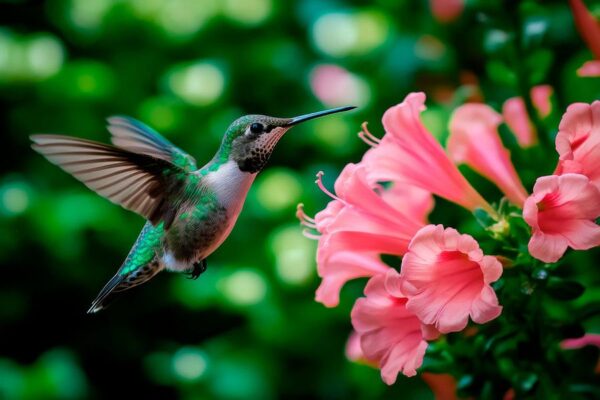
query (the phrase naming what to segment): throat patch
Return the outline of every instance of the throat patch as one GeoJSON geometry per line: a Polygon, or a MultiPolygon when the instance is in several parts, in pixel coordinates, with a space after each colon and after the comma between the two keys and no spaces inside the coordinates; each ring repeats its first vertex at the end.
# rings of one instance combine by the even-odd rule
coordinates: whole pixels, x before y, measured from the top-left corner
{"type": "Polygon", "coordinates": [[[269,158],[271,152],[264,149],[253,149],[243,158],[238,161],[238,166],[241,171],[245,172],[254,173],[258,172],[263,169],[269,158]]]}

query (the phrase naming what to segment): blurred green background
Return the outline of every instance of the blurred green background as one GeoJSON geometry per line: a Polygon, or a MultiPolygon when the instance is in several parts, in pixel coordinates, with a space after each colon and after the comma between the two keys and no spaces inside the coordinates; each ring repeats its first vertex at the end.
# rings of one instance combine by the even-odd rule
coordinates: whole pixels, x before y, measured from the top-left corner
{"type": "MultiPolygon", "coordinates": [[[[432,16],[428,1],[256,0],[5,0],[0,2],[0,117],[2,145],[0,171],[0,399],[157,398],[207,399],[346,398],[433,398],[422,380],[401,378],[393,388],[382,383],[377,370],[347,361],[343,352],[350,327],[349,311],[364,282],[353,282],[343,292],[340,308],[327,309],[313,300],[318,281],[314,259],[316,243],[303,237],[294,215],[296,203],[304,202],[310,214],[324,207],[328,199],[312,184],[316,171],[325,170],[325,183],[330,186],[345,163],[358,160],[367,147],[355,135],[366,119],[373,133],[381,135],[380,117],[386,108],[401,101],[410,90],[426,91],[429,105],[423,117],[430,130],[443,141],[450,111],[469,98],[481,98],[499,110],[503,101],[534,84],[549,83],[556,89],[553,129],[568,102],[598,99],[599,80],[577,78],[573,71],[592,56],[579,38],[566,1],[469,1],[458,19],[444,24],[432,16]],[[197,282],[167,273],[128,293],[100,315],[85,315],[89,303],[120,265],[143,224],[142,219],[101,198],[29,149],[29,133],[62,133],[106,142],[105,117],[115,114],[128,114],[149,124],[202,163],[211,159],[229,122],[247,113],[292,116],[344,104],[358,105],[357,111],[306,123],[294,129],[279,144],[266,171],[259,175],[232,236],[208,259],[208,270],[197,282]]],[[[436,219],[458,227],[463,214],[440,200],[436,219]]],[[[488,183],[475,181],[485,195],[498,196],[488,183]]],[[[539,171],[519,170],[528,186],[539,171]]]]}

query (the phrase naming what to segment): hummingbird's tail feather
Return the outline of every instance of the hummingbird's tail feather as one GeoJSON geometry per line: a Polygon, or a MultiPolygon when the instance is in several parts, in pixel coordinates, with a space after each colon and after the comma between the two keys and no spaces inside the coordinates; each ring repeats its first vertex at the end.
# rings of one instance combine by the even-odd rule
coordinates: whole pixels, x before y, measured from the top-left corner
{"type": "Polygon", "coordinates": [[[118,294],[148,281],[165,267],[159,262],[158,258],[154,258],[153,260],[142,267],[138,268],[130,273],[124,274],[120,271],[115,274],[103,288],[94,300],[87,312],[90,314],[95,313],[104,309],[113,301],[118,294]]]}

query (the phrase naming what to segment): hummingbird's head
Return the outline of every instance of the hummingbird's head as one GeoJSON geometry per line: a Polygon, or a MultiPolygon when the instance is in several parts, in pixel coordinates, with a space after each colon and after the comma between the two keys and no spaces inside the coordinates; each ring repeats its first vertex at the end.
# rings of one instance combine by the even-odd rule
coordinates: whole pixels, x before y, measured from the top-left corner
{"type": "Polygon", "coordinates": [[[223,151],[227,148],[227,157],[237,163],[240,170],[245,172],[256,173],[263,169],[275,146],[283,135],[294,126],[305,121],[334,113],[346,111],[356,107],[348,106],[313,113],[291,118],[278,118],[262,115],[249,115],[241,117],[232,123],[226,133],[221,147],[223,151]]]}

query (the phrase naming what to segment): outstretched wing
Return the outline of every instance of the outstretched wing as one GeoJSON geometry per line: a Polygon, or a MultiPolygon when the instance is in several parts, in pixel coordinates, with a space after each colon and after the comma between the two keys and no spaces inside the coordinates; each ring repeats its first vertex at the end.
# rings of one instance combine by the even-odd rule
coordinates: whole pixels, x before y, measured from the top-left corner
{"type": "Polygon", "coordinates": [[[148,126],[137,120],[126,116],[114,116],[107,119],[109,124],[107,128],[112,135],[111,140],[114,145],[123,149],[136,153],[149,155],[153,157],[167,161],[181,168],[186,171],[191,171],[197,169],[195,159],[174,145],[157,132],[148,126]]]}
{"type": "Polygon", "coordinates": [[[188,175],[184,170],[165,160],[148,155],[136,153],[111,146],[87,140],[58,135],[32,135],[33,148],[49,160],[74,176],[88,187],[109,200],[141,215],[155,225],[161,221],[165,221],[165,228],[169,227],[174,215],[173,200],[178,198],[184,188],[188,175]]]}

